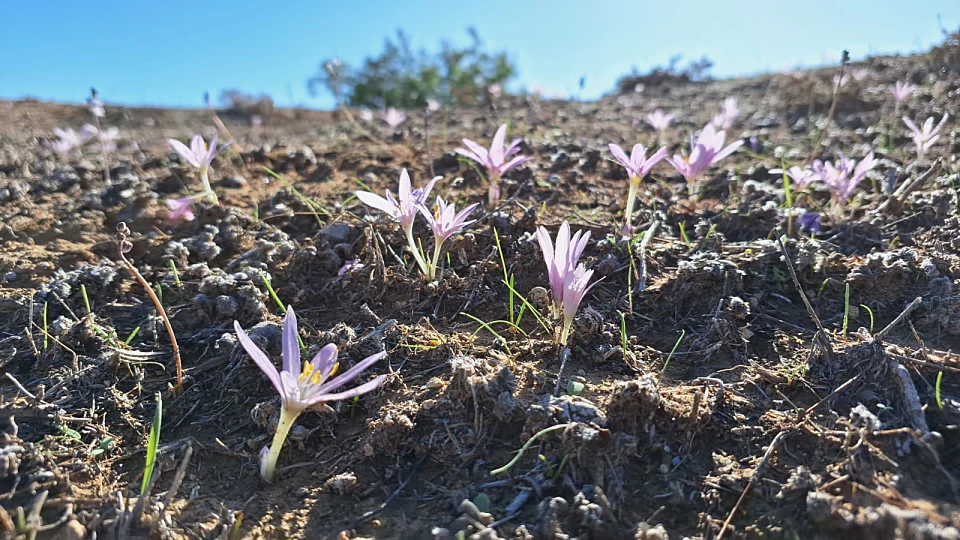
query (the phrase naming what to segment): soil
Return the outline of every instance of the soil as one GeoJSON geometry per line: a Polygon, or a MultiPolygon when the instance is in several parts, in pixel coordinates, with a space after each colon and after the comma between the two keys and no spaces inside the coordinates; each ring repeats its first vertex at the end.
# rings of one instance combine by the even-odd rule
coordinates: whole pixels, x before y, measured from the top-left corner
{"type": "MultiPolygon", "coordinates": [[[[902,78],[922,86],[898,111],[920,120],[956,109],[959,75],[934,69],[924,56],[876,58],[855,67],[828,123],[834,69],[708,82],[638,80],[635,91],[589,103],[504,97],[487,108],[416,114],[398,128],[359,122],[337,112],[269,110],[256,126],[243,112],[219,111],[236,146],[216,160],[212,176],[220,205],[198,203],[195,221],[170,223],[163,200],[199,190],[195,174],[172,153],[164,138],[216,133],[211,112],[109,107],[103,125],[120,127],[125,142],[109,157],[111,183],[105,182],[99,152],[58,156],[41,144],[57,126],[78,128],[90,118],[84,107],[27,101],[0,102],[0,363],[6,375],[0,379],[0,529],[9,538],[387,538],[399,539],[960,538],[960,377],[960,241],[960,141],[950,124],[919,164],[886,87],[902,78]],[[388,356],[360,378],[389,375],[381,389],[323,412],[305,412],[284,448],[275,484],[259,478],[258,452],[272,437],[279,401],[272,386],[236,342],[235,319],[279,362],[281,312],[264,283],[299,314],[302,339],[310,352],[336,342],[345,368],[381,349],[388,356]],[[442,174],[436,192],[460,205],[487,200],[483,175],[452,152],[464,136],[486,145],[501,122],[534,160],[505,175],[502,204],[476,212],[477,221],[449,242],[442,277],[429,283],[419,274],[397,225],[353,197],[355,189],[394,190],[403,167],[417,187],[442,174]],[[743,112],[730,134],[748,143],[710,171],[699,200],[689,198],[683,180],[664,162],[643,185],[634,222],[641,233],[658,224],[643,248],[619,237],[628,179],[606,144],[655,146],[656,134],[636,119],[659,107],[679,117],[663,137],[673,154],[716,113],[725,97],[736,96],[743,112]],[[553,234],[564,220],[593,234],[583,259],[601,280],[583,300],[562,375],[559,346],[530,311],[541,308],[548,276],[533,233],[542,224],[553,234]],[[787,159],[802,165],[811,155],[861,158],[872,148],[881,161],[839,220],[826,218],[818,235],[798,230],[780,176],[768,173],[787,159]],[[152,302],[118,257],[114,231],[122,221],[132,230],[130,260],[160,294],[180,344],[185,388],[177,394],[172,347],[152,302]],[[152,491],[140,501],[147,442],[160,394],[163,427],[152,491]],[[934,169],[917,189],[898,199],[884,189],[911,181],[934,169]],[[562,424],[534,441],[511,469],[494,476],[534,434],[562,424]],[[505,273],[531,305],[522,310],[504,283],[505,273]]],[[[830,196],[820,188],[792,195],[793,206],[822,211],[830,196]]],[[[415,232],[430,241],[421,219],[415,232]]]]}

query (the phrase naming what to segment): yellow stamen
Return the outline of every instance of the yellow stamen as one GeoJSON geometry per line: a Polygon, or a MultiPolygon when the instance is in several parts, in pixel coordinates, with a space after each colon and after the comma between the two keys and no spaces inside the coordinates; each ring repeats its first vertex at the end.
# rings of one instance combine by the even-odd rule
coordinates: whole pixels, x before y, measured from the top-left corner
{"type": "Polygon", "coordinates": [[[328,378],[330,378],[334,376],[337,372],[339,367],[339,362],[337,362],[331,370],[328,376],[328,378]]]}
{"type": "Polygon", "coordinates": [[[305,361],[302,373],[299,377],[299,381],[302,382],[308,379],[311,375],[314,370],[314,366],[311,362],[305,361]]]}

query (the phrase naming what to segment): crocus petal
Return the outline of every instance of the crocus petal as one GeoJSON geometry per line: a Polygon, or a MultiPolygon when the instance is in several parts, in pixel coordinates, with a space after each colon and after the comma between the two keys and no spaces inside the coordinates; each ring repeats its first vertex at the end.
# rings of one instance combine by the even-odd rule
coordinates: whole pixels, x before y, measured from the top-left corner
{"type": "Polygon", "coordinates": [[[325,383],[318,388],[318,393],[325,394],[340,387],[354,379],[362,372],[387,355],[382,351],[368,357],[357,364],[341,375],[325,383]]]}
{"type": "Polygon", "coordinates": [[[336,345],[331,343],[323,347],[315,356],[312,362],[315,371],[320,373],[320,380],[325,381],[337,363],[338,355],[338,351],[336,345]]]}
{"type": "Polygon", "coordinates": [[[744,141],[740,140],[729,145],[714,156],[710,163],[710,164],[714,164],[731,154],[744,144],[744,141]]]}
{"type": "Polygon", "coordinates": [[[912,131],[917,132],[921,131],[920,130],[916,124],[909,118],[903,115],[902,119],[912,131]]]}
{"type": "Polygon", "coordinates": [[[485,166],[486,164],[485,160],[476,154],[468,150],[461,148],[457,148],[453,151],[460,155],[477,162],[485,166]]]}
{"type": "Polygon", "coordinates": [[[288,306],[286,313],[282,334],[282,342],[283,370],[297,377],[301,373],[300,358],[300,350],[298,338],[298,324],[293,308],[288,306]]]}
{"type": "Polygon", "coordinates": [[[612,143],[611,142],[608,146],[616,161],[617,161],[623,166],[627,169],[628,174],[632,174],[630,161],[620,146],[612,143]]]}
{"type": "Polygon", "coordinates": [[[487,166],[489,159],[489,152],[484,148],[475,142],[469,139],[464,138],[462,141],[467,148],[475,154],[479,158],[478,162],[485,166],[487,166]]]}
{"type": "Polygon", "coordinates": [[[490,160],[494,164],[501,164],[504,159],[504,146],[507,129],[507,124],[502,124],[497,130],[492,141],[489,153],[490,160]]]}
{"type": "Polygon", "coordinates": [[[253,342],[242,328],[238,321],[234,321],[234,326],[237,336],[243,348],[267,377],[280,395],[282,397],[286,396],[280,375],[275,367],[264,352],[253,342]]]}
{"type": "Polygon", "coordinates": [[[290,405],[298,406],[302,408],[301,400],[302,398],[298,379],[298,375],[293,374],[283,369],[279,374],[281,383],[283,387],[283,401],[285,406],[290,405]]]}
{"type": "Polygon", "coordinates": [[[388,376],[381,375],[370,381],[345,392],[330,394],[321,394],[310,400],[308,407],[326,401],[333,401],[351,399],[357,396],[365,394],[377,388],[383,384],[388,376]]]}
{"type": "Polygon", "coordinates": [[[407,170],[403,168],[400,175],[398,193],[399,200],[402,204],[411,200],[411,195],[412,191],[410,178],[407,170]]]}
{"type": "Polygon", "coordinates": [[[201,164],[206,153],[206,145],[203,139],[200,135],[196,135],[191,138],[190,143],[190,148],[192,152],[201,164]]]}
{"type": "Polygon", "coordinates": [[[530,161],[534,158],[527,156],[519,156],[504,164],[501,168],[501,174],[505,173],[510,170],[530,161]]]}
{"type": "Polygon", "coordinates": [[[522,138],[517,138],[512,141],[508,146],[504,154],[504,158],[508,157],[520,151],[520,146],[523,140],[522,138]]]}
{"type": "Polygon", "coordinates": [[[425,187],[421,189],[418,198],[421,203],[426,200],[436,183],[444,177],[441,176],[436,176],[431,179],[425,187]]]}
{"type": "Polygon", "coordinates": [[[399,215],[399,211],[396,205],[384,198],[372,193],[364,191],[358,191],[354,193],[360,201],[369,206],[382,211],[395,218],[399,215]]]}
{"type": "Polygon", "coordinates": [[[174,139],[168,139],[168,142],[176,153],[182,158],[195,167],[200,167],[200,162],[189,148],[181,142],[174,139]]]}

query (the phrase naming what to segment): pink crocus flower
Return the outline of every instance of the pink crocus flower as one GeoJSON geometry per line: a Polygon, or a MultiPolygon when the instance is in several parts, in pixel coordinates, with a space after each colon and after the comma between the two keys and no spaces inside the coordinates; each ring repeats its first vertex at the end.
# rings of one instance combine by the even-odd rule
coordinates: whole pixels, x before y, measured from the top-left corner
{"type": "Polygon", "coordinates": [[[853,192],[869,171],[873,169],[879,162],[872,151],[859,162],[847,159],[843,153],[839,154],[840,158],[835,164],[828,161],[815,160],[812,167],[818,178],[824,182],[831,194],[833,210],[836,216],[840,213],[853,192]]]}
{"type": "Polygon", "coordinates": [[[54,128],[54,133],[57,137],[56,141],[47,141],[46,146],[50,148],[59,154],[66,155],[75,149],[79,149],[89,140],[96,135],[96,127],[92,133],[86,129],[87,125],[78,132],[71,128],[64,129],[58,128],[54,128]]]}
{"type": "Polygon", "coordinates": [[[667,156],[667,147],[662,147],[647,159],[645,155],[646,150],[643,145],[639,144],[634,145],[629,159],[619,145],[610,143],[609,148],[614,157],[627,171],[629,178],[629,187],[625,210],[625,222],[624,231],[628,236],[631,229],[631,223],[635,202],[639,189],[641,181],[655,166],[667,156]]]}
{"type": "Polygon", "coordinates": [[[475,220],[467,221],[467,217],[478,207],[480,203],[475,203],[457,212],[453,203],[448,204],[438,195],[433,211],[422,204],[418,207],[426,219],[434,235],[434,252],[432,260],[428,267],[427,277],[431,281],[435,280],[442,245],[445,240],[468,225],[472,224],[475,220]]]}
{"type": "Polygon", "coordinates": [[[213,135],[209,148],[201,135],[196,135],[191,138],[189,147],[174,139],[168,139],[168,142],[176,153],[189,164],[198,169],[198,173],[203,186],[204,194],[216,204],[218,199],[210,184],[208,175],[211,164],[216,156],[230,146],[232,141],[222,145],[218,145],[217,135],[213,135]]]}
{"type": "Polygon", "coordinates": [[[184,198],[170,199],[166,199],[165,202],[169,210],[169,214],[167,218],[170,221],[191,221],[195,219],[195,215],[192,209],[193,201],[193,197],[182,197],[184,198]]]}
{"type": "Polygon", "coordinates": [[[589,282],[594,270],[587,270],[583,264],[578,262],[590,238],[590,231],[577,231],[571,238],[569,222],[564,221],[558,231],[555,244],[553,243],[547,230],[542,226],[537,229],[537,237],[547,269],[554,305],[555,316],[562,317],[563,323],[559,341],[561,345],[566,345],[576,312],[585,294],[592,286],[589,282]]]}
{"type": "Polygon", "coordinates": [[[711,123],[716,129],[725,131],[731,129],[734,123],[739,116],[741,111],[738,106],[736,98],[732,97],[727,97],[724,102],[721,108],[721,112],[714,116],[711,123]]]}
{"type": "Polygon", "coordinates": [[[901,81],[897,80],[895,84],[890,86],[890,91],[898,104],[909,97],[919,88],[918,86],[906,81],[901,81]]]}
{"type": "Polygon", "coordinates": [[[328,402],[350,399],[367,393],[381,386],[386,379],[385,374],[349,390],[338,392],[333,392],[358,377],[361,373],[386,356],[385,351],[369,356],[335,379],[331,379],[338,368],[338,351],[335,344],[325,345],[311,362],[301,363],[297,321],[293,308],[287,307],[282,334],[283,369],[278,371],[266,354],[253,342],[236,320],[234,326],[238,338],[243,348],[267,377],[280,395],[282,408],[275,436],[268,452],[262,452],[261,475],[268,483],[273,481],[277,459],[290,428],[302,412],[328,402]]]}
{"type": "Polygon", "coordinates": [[[487,90],[491,97],[497,98],[501,95],[502,91],[502,85],[495,83],[488,85],[487,90]]]}
{"type": "Polygon", "coordinates": [[[918,127],[916,123],[906,116],[902,118],[904,122],[911,130],[910,134],[917,150],[918,160],[922,159],[931,146],[939,139],[941,129],[949,118],[949,114],[945,114],[940,122],[934,127],[934,117],[929,117],[923,124],[922,128],[918,127]]]}
{"type": "Polygon", "coordinates": [[[385,110],[380,116],[383,121],[391,128],[395,128],[401,125],[407,118],[405,113],[401,110],[391,107],[385,110]]]}
{"type": "Polygon", "coordinates": [[[658,132],[662,132],[667,129],[675,118],[677,116],[672,113],[666,114],[660,109],[656,109],[655,111],[646,115],[646,122],[658,132]]]}
{"type": "Polygon", "coordinates": [[[791,179],[792,179],[796,188],[802,190],[820,177],[809,167],[802,168],[798,166],[793,166],[788,169],[778,168],[769,170],[770,174],[782,175],[785,174],[791,179]]]}
{"type": "Polygon", "coordinates": [[[499,198],[499,181],[502,175],[512,169],[533,159],[532,157],[518,156],[508,161],[506,159],[520,152],[520,146],[522,139],[518,138],[513,140],[509,145],[505,146],[505,140],[507,132],[507,124],[502,124],[497,130],[492,141],[489,151],[474,141],[465,138],[461,140],[468,149],[456,148],[455,152],[478,163],[487,169],[490,183],[488,194],[488,200],[491,208],[499,198]]]}
{"type": "Polygon", "coordinates": [[[691,151],[689,156],[676,155],[672,158],[666,159],[687,181],[690,194],[693,198],[697,197],[699,191],[697,184],[699,177],[713,165],[731,154],[743,144],[742,139],[723,147],[726,135],[724,131],[717,131],[712,124],[706,124],[695,142],[691,135],[691,151]]]}
{"type": "Polygon", "coordinates": [[[413,237],[413,226],[417,215],[435,185],[442,177],[437,175],[423,188],[413,190],[407,169],[403,168],[399,180],[398,197],[394,197],[390,190],[386,190],[386,198],[367,191],[358,191],[354,193],[362,203],[382,211],[398,221],[405,234],[410,249],[424,274],[428,274],[428,267],[413,237]]]}

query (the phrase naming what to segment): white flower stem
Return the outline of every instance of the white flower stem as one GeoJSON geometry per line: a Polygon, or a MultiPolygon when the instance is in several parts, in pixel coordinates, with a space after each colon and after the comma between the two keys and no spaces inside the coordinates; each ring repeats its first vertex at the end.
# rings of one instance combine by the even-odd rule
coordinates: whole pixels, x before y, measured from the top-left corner
{"type": "Polygon", "coordinates": [[[413,237],[412,226],[408,228],[405,228],[405,233],[409,247],[417,263],[423,274],[427,275],[429,273],[427,264],[422,254],[413,237]]]}
{"type": "Polygon", "coordinates": [[[560,334],[559,343],[562,346],[566,346],[572,329],[572,325],[575,317],[571,316],[569,317],[564,317],[563,327],[560,334]]]}
{"type": "Polygon", "coordinates": [[[208,177],[208,169],[209,168],[205,167],[200,170],[200,180],[201,180],[204,192],[210,199],[214,204],[219,204],[218,198],[216,194],[213,190],[210,184],[208,177]]]}
{"type": "Polygon", "coordinates": [[[435,245],[433,257],[432,262],[429,266],[428,279],[429,281],[433,281],[436,277],[436,272],[438,265],[440,255],[442,246],[442,240],[435,238],[435,245]]]}
{"type": "Polygon", "coordinates": [[[499,175],[491,174],[489,178],[488,198],[488,202],[491,209],[494,208],[499,198],[499,182],[500,178],[499,175]]]}
{"type": "Polygon", "coordinates": [[[295,411],[285,407],[282,408],[275,435],[272,442],[269,452],[261,466],[261,476],[269,483],[273,482],[277,460],[283,445],[290,429],[298,417],[301,411],[295,411]]]}
{"type": "Polygon", "coordinates": [[[632,230],[632,217],[639,187],[640,182],[640,178],[631,174],[629,182],[630,182],[626,204],[625,211],[625,223],[626,225],[625,230],[632,230]]]}

